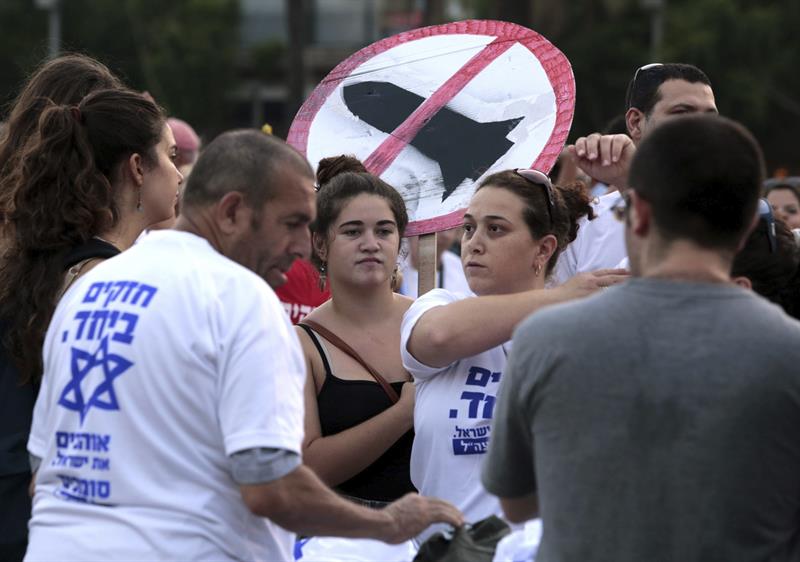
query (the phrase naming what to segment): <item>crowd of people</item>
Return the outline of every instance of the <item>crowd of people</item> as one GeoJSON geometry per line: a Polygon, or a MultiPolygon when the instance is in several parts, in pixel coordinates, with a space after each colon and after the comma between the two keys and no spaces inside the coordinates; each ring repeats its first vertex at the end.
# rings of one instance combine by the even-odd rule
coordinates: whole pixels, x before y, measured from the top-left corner
{"type": "Polygon", "coordinates": [[[44,62],[22,87],[0,141],[0,429],[0,558],[11,560],[293,560],[310,536],[367,539],[416,547],[437,532],[500,516],[519,532],[523,522],[541,517],[541,541],[517,559],[551,561],[791,561],[800,559],[800,445],[792,435],[800,420],[800,220],[800,193],[794,178],[766,181],[762,149],[744,126],[718,114],[710,79],[692,64],[647,64],[634,72],[626,95],[625,132],[581,136],[564,154],[590,181],[554,181],[540,169],[513,169],[487,174],[476,186],[460,228],[441,236],[436,289],[416,295],[416,241],[402,241],[409,217],[401,194],[352,156],[331,153],[313,171],[303,154],[259,129],[226,131],[203,147],[188,123],[168,117],[149,95],[132,91],[100,63],[84,55],[66,55],[44,62]],[[457,240],[461,259],[447,249],[457,240]]]}

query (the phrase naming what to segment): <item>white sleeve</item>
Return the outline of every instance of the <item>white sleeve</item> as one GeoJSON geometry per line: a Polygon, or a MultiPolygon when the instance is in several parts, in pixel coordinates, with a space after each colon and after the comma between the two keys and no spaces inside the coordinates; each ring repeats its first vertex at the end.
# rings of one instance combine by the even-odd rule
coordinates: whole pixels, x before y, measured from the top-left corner
{"type": "Polygon", "coordinates": [[[401,357],[404,368],[417,380],[426,380],[449,367],[431,367],[417,360],[408,350],[407,346],[412,332],[418,321],[425,313],[434,308],[446,305],[467,298],[467,295],[454,293],[444,289],[434,289],[416,300],[404,314],[401,326],[401,357]]]}
{"type": "MultiPolygon", "coordinates": [[[[552,274],[547,283],[548,288],[555,287],[564,283],[581,271],[580,264],[583,247],[587,239],[591,239],[591,232],[593,228],[594,221],[589,221],[588,217],[582,217],[578,222],[578,231],[576,237],[565,249],[558,258],[557,262],[552,274]]],[[[603,212],[602,197],[600,203],[595,200],[592,204],[596,216],[595,219],[603,212]]]]}
{"type": "Polygon", "coordinates": [[[276,296],[260,279],[257,284],[251,283],[237,289],[220,309],[222,325],[227,325],[223,341],[219,365],[218,417],[226,455],[253,448],[270,448],[283,449],[300,454],[303,435],[303,388],[305,381],[305,367],[298,339],[276,296]]]}

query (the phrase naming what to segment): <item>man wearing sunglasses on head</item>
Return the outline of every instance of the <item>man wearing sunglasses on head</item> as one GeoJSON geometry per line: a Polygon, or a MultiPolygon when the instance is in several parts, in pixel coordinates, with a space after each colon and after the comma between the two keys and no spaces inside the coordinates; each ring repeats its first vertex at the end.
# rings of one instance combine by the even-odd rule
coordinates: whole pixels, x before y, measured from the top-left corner
{"type": "Polygon", "coordinates": [[[533,517],[540,510],[544,532],[536,561],[626,562],[665,561],[787,562],[800,560],[800,439],[800,324],[771,303],[731,282],[733,258],[760,216],[759,198],[764,172],[763,156],[753,136],[740,125],[720,116],[693,115],[665,122],[642,142],[631,165],[630,184],[620,211],[633,279],[586,299],[539,310],[516,329],[496,403],[488,455],[484,462],[482,479],[486,489],[499,497],[506,516],[514,523],[533,517]]]}
{"type": "Polygon", "coordinates": [[[660,124],[676,116],[697,113],[718,113],[710,81],[703,71],[692,65],[679,63],[653,63],[637,69],[628,87],[625,118],[628,134],[605,135],[596,133],[580,138],[570,147],[580,168],[593,178],[608,185],[610,192],[600,198],[595,207],[596,220],[583,220],[576,239],[561,255],[553,277],[554,284],[561,284],[577,273],[615,267],[627,267],[622,228],[609,211],[612,206],[618,203],[625,188],[631,160],[638,144],[660,124]]]}

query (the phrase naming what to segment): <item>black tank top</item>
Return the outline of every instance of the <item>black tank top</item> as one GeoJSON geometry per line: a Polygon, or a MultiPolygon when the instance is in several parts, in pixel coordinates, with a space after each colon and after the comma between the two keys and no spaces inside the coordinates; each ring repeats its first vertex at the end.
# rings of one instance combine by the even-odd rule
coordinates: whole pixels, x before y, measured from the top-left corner
{"type": "MultiPolygon", "coordinates": [[[[316,333],[307,326],[298,324],[306,331],[320,354],[325,370],[325,379],[317,397],[322,436],[333,435],[355,426],[379,414],[393,405],[383,389],[377,382],[365,380],[347,380],[336,377],[333,373],[327,355],[316,333]]],[[[414,432],[410,430],[402,436],[372,464],[348,480],[335,487],[340,493],[360,499],[389,502],[416,490],[410,480],[410,458],[414,432]]],[[[404,382],[389,383],[399,395],[404,382]]]]}

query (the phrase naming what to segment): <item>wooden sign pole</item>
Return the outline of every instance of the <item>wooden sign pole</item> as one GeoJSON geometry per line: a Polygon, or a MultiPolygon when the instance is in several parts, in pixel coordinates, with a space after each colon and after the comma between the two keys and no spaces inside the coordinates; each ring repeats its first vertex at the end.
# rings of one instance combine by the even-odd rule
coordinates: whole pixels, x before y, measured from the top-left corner
{"type": "Polygon", "coordinates": [[[418,273],[418,295],[421,296],[436,287],[437,253],[437,233],[425,234],[419,236],[418,273]]]}

